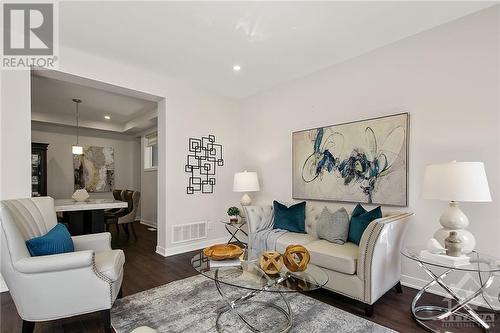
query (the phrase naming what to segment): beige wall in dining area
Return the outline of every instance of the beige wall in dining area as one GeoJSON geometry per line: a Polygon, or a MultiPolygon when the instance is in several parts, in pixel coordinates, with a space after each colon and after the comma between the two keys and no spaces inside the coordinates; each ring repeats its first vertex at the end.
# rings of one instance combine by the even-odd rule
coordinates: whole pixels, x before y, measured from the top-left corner
{"type": "MultiPolygon", "coordinates": [[[[76,143],[76,129],[72,127],[32,122],[32,142],[48,143],[47,162],[47,194],[55,199],[70,198],[74,191],[73,164],[73,156],[71,152],[71,146],[76,143]]],[[[133,136],[103,131],[81,128],[79,142],[83,146],[88,145],[106,147],[113,147],[114,151],[115,165],[115,188],[122,189],[140,190],[141,184],[140,166],[141,158],[140,139],[133,136]]],[[[92,198],[113,198],[111,191],[102,193],[89,193],[92,198]]]]}

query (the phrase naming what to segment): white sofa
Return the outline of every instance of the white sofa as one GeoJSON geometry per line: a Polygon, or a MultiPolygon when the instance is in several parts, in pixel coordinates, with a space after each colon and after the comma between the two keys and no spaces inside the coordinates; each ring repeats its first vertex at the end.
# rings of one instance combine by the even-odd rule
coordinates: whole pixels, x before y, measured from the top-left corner
{"type": "Polygon", "coordinates": [[[75,252],[43,256],[31,257],[25,243],[26,240],[45,234],[55,226],[57,222],[53,199],[47,197],[0,201],[1,273],[5,280],[19,315],[23,320],[23,333],[33,332],[35,322],[51,320],[100,311],[104,324],[105,332],[111,332],[110,315],[110,308],[119,294],[123,277],[123,267],[125,258],[122,250],[112,250],[110,244],[112,236],[108,233],[101,233],[72,237],[75,252]]]}
{"type": "MultiPolygon", "coordinates": [[[[325,269],[330,279],[324,288],[357,300],[365,304],[366,315],[371,316],[373,312],[373,304],[391,288],[396,287],[397,291],[401,292],[400,278],[401,274],[401,258],[400,253],[409,218],[413,213],[397,212],[384,212],[384,217],[371,222],[363,234],[359,246],[350,242],[340,245],[318,238],[316,231],[316,224],[325,205],[333,212],[341,206],[323,203],[307,202],[306,206],[305,227],[307,234],[288,232],[279,237],[276,242],[276,250],[282,254],[289,244],[299,244],[305,246],[310,253],[312,263],[325,269]]],[[[269,218],[273,212],[272,206],[247,206],[243,208],[251,235],[262,220],[269,218]]],[[[248,237],[250,243],[252,237],[248,237]]]]}

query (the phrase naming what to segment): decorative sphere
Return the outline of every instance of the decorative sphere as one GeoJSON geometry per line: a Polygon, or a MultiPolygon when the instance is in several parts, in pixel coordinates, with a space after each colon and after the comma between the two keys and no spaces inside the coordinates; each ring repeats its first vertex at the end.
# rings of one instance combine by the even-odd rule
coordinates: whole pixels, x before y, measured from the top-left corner
{"type": "Polygon", "coordinates": [[[284,255],[284,263],[288,270],[292,272],[304,271],[307,267],[310,260],[310,255],[308,251],[304,246],[300,245],[289,245],[286,249],[284,255]]]}
{"type": "Polygon", "coordinates": [[[260,256],[260,266],[263,271],[267,274],[272,275],[278,274],[281,270],[283,266],[284,263],[282,255],[278,252],[274,251],[264,251],[260,256]]]}

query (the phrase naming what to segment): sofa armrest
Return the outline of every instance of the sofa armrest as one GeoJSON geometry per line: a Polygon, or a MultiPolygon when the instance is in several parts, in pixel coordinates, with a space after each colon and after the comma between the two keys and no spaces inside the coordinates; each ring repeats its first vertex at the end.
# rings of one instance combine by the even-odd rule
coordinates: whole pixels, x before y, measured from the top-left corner
{"type": "Polygon", "coordinates": [[[14,265],[17,271],[27,274],[45,273],[49,272],[64,271],[86,267],[93,268],[94,251],[89,250],[87,251],[82,251],[35,257],[26,257],[17,261],[14,265]]]}
{"type": "Polygon", "coordinates": [[[371,222],[363,234],[359,246],[359,253],[357,270],[357,274],[364,284],[364,298],[366,303],[372,304],[399,281],[401,273],[401,260],[400,253],[408,223],[407,222],[409,218],[414,213],[398,213],[398,214],[381,218],[371,222]]]}
{"type": "Polygon", "coordinates": [[[79,251],[92,250],[96,252],[100,252],[107,251],[111,250],[111,234],[108,232],[102,232],[104,233],[86,234],[88,235],[73,236],[72,238],[75,249],[75,251],[79,251]]]}

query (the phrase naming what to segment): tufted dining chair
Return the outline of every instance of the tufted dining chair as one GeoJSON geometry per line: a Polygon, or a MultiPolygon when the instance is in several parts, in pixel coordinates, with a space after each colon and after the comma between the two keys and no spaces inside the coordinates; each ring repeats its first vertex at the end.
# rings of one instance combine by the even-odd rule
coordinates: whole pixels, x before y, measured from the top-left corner
{"type": "Polygon", "coordinates": [[[124,195],[125,199],[128,203],[128,210],[129,208],[128,214],[119,217],[117,223],[125,228],[125,232],[126,232],[128,236],[128,225],[130,225],[134,236],[137,240],[137,233],[136,235],[134,224],[138,210],[138,208],[140,201],[140,197],[141,195],[139,191],[133,191],[127,190],[124,195]]]}
{"type": "Polygon", "coordinates": [[[101,312],[106,333],[111,333],[110,308],[120,293],[123,276],[124,255],[122,250],[112,250],[110,246],[111,237],[109,233],[99,233],[72,237],[75,252],[51,255],[31,257],[25,243],[29,239],[44,235],[54,227],[57,222],[53,199],[49,197],[30,198],[0,201],[1,273],[9,289],[18,313],[23,320],[23,333],[33,332],[35,323],[63,318],[94,312],[101,312]]]}
{"type": "Polygon", "coordinates": [[[125,232],[128,238],[129,236],[129,230],[128,226],[130,225],[133,234],[136,240],[137,236],[135,229],[134,224],[138,210],[138,207],[140,203],[140,191],[124,190],[123,189],[122,193],[122,201],[126,201],[128,203],[128,207],[121,210],[115,213],[105,214],[105,220],[106,228],[108,231],[109,225],[114,224],[116,227],[117,232],[117,236],[119,236],[119,225],[121,225],[125,232]]]}

